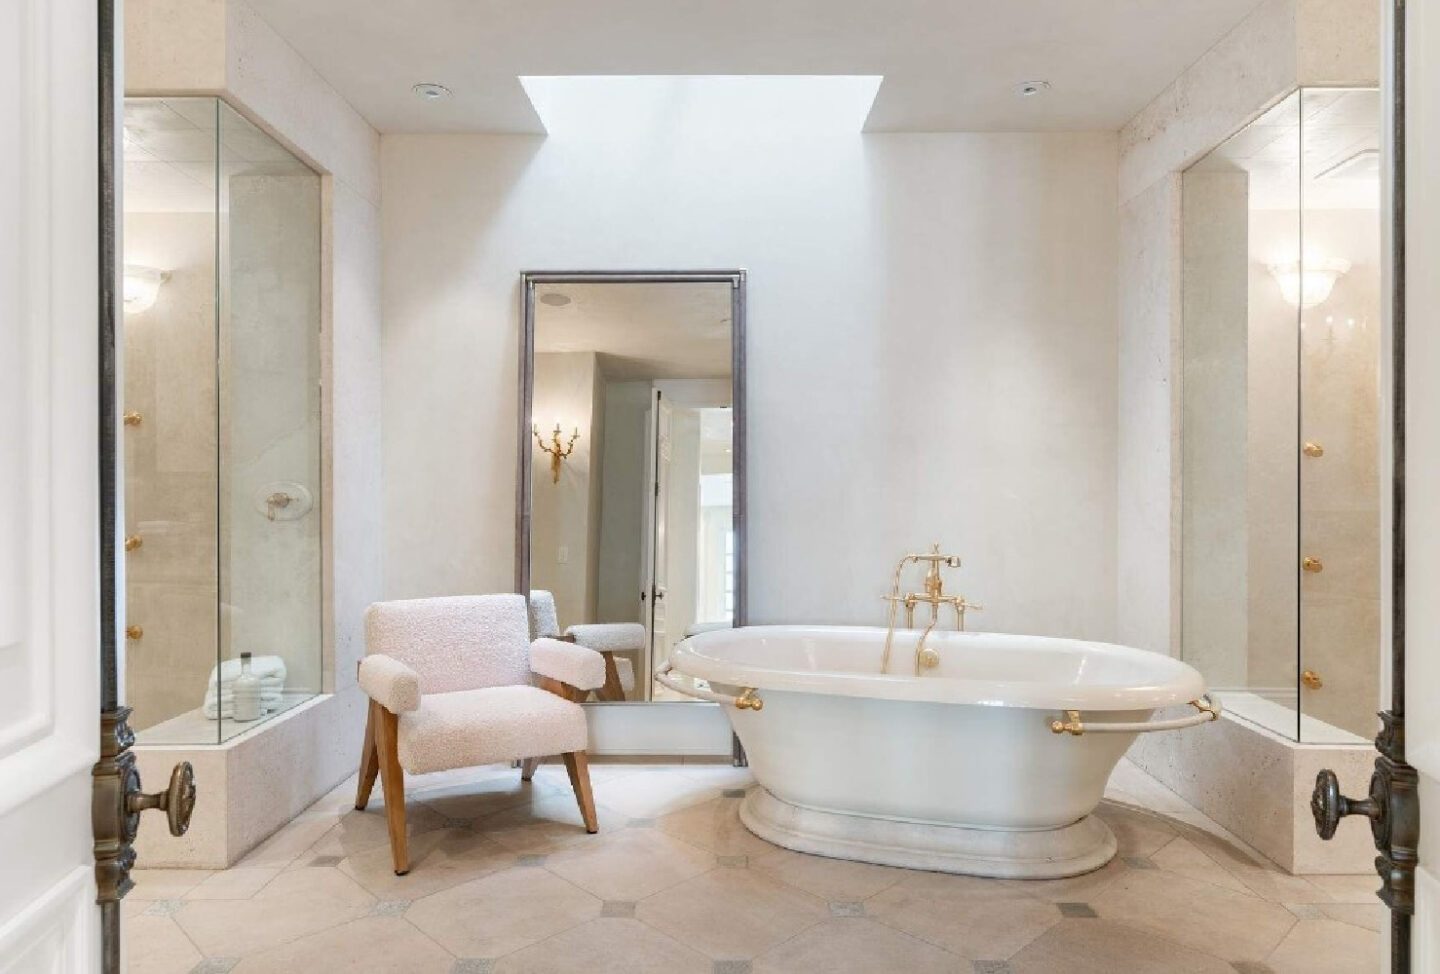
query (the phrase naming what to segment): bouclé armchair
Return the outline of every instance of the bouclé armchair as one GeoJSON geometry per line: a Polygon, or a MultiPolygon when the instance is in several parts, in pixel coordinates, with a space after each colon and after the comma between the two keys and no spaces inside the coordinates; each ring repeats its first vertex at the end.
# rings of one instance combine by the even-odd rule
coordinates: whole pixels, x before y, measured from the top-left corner
{"type": "Polygon", "coordinates": [[[366,612],[366,654],[359,665],[359,684],[370,699],[355,808],[365,809],[377,776],[381,779],[395,873],[403,876],[409,869],[405,819],[404,772],[417,774],[524,759],[527,779],[539,758],[557,753],[563,756],[588,833],[598,831],[586,760],[587,728],[585,713],[578,701],[606,680],[602,655],[578,645],[545,638],[530,641],[527,601],[517,593],[384,602],[371,605],[366,612]],[[532,673],[541,685],[531,685],[532,673]]]}

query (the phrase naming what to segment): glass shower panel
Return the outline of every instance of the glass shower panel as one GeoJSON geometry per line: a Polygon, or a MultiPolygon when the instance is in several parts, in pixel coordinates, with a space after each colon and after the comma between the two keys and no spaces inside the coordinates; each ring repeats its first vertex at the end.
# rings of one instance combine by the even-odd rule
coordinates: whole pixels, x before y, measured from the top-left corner
{"type": "Polygon", "coordinates": [[[125,102],[123,146],[124,497],[126,614],[125,669],[126,700],[144,742],[195,743],[217,740],[216,724],[195,715],[218,659],[217,417],[218,265],[214,169],[218,156],[217,101],[213,98],[143,98],[125,102]]]}
{"type": "Polygon", "coordinates": [[[125,689],[140,743],[217,744],[321,691],[320,364],[320,182],[317,174],[218,98],[133,98],[125,105],[125,482],[127,622],[125,689]],[[250,677],[235,682],[247,664],[250,677]]]}
{"type": "MultiPolygon", "coordinates": [[[[235,669],[246,652],[263,686],[264,710],[276,714],[321,691],[320,396],[320,177],[224,102],[219,105],[221,254],[220,267],[221,337],[219,351],[220,478],[219,483],[220,639],[222,666],[235,669]]],[[[245,730],[245,724],[228,720],[221,724],[227,734],[245,730]]]]}
{"type": "Polygon", "coordinates": [[[1303,145],[1300,356],[1301,456],[1299,475],[1301,557],[1300,626],[1302,741],[1349,742],[1374,736],[1379,699],[1381,516],[1379,381],[1380,351],[1380,98],[1377,90],[1305,89],[1301,91],[1303,145]]]}
{"type": "Polygon", "coordinates": [[[1202,671],[1227,708],[1289,737],[1299,734],[1296,701],[1298,618],[1296,554],[1299,519],[1296,468],[1298,309],[1287,297],[1288,275],[1300,258],[1300,97],[1297,91],[1185,171],[1182,177],[1182,323],[1182,656],[1202,671]]]}
{"type": "Polygon", "coordinates": [[[1362,743],[1374,734],[1379,685],[1380,607],[1380,268],[1379,99],[1376,90],[1304,88],[1293,93],[1187,170],[1182,177],[1183,322],[1182,461],[1182,655],[1201,670],[1231,712],[1296,740],[1318,743],[1362,743]]]}

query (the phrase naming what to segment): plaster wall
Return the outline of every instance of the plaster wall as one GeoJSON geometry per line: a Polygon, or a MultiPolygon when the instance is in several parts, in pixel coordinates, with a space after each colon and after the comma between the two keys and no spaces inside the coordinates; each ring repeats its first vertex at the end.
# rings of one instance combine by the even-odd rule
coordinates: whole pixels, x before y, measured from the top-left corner
{"type": "Polygon", "coordinates": [[[1115,138],[1113,134],[728,135],[724,141],[679,127],[671,131],[522,136],[397,135],[384,138],[386,595],[393,597],[505,589],[514,534],[514,449],[517,274],[524,268],[746,267],[749,272],[749,573],[751,622],[879,623],[888,571],[899,554],[938,540],[967,559],[952,585],[988,607],[976,623],[990,629],[1113,639],[1115,631],[1115,138]],[[405,500],[422,488],[431,501],[421,509],[405,500]]]}

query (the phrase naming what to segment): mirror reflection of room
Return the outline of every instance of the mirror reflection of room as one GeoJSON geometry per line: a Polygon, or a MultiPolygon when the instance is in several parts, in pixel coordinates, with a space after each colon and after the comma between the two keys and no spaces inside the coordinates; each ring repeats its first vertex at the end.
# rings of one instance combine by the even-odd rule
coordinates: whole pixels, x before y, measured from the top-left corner
{"type": "Polygon", "coordinates": [[[646,679],[687,635],[732,625],[735,607],[735,546],[733,524],[732,286],[726,282],[547,284],[537,288],[534,322],[530,586],[542,614],[553,604],[555,633],[603,652],[608,680],[593,698],[602,701],[691,700],[646,679]]]}

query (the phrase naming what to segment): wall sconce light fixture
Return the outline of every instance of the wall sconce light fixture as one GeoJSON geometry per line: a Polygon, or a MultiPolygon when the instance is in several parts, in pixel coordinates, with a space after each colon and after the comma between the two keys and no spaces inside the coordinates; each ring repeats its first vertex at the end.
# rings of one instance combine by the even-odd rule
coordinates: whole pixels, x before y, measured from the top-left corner
{"type": "Polygon", "coordinates": [[[154,305],[161,285],[170,278],[168,273],[154,268],[126,263],[123,274],[123,306],[125,314],[136,314],[147,310],[154,305]]]}
{"type": "Polygon", "coordinates": [[[1270,272],[1280,287],[1283,299],[1291,305],[1306,310],[1322,303],[1329,297],[1337,280],[1351,269],[1350,261],[1338,258],[1299,263],[1295,262],[1269,265],[1270,272]]]}
{"type": "Polygon", "coordinates": [[[562,461],[571,455],[580,434],[577,426],[569,439],[568,444],[562,445],[562,438],[561,426],[557,420],[549,442],[540,434],[538,427],[532,426],[532,430],[536,438],[539,448],[551,457],[552,483],[559,484],[562,461]]]}

